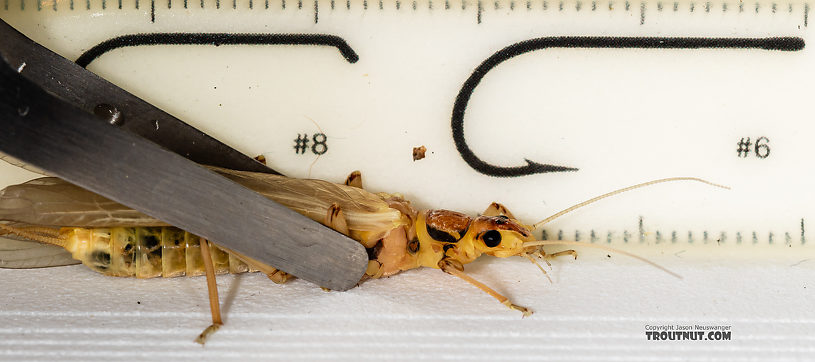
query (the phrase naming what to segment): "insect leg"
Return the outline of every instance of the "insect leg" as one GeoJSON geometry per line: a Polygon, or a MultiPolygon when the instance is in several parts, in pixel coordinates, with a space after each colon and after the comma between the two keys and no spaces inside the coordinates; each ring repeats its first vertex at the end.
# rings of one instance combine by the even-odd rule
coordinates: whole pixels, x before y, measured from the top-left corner
{"type": "Polygon", "coordinates": [[[529,316],[534,312],[527,308],[513,304],[509,300],[509,299],[463,272],[463,265],[459,262],[449,258],[443,258],[438,265],[443,271],[464,280],[480,289],[511,309],[521,311],[524,317],[529,316]]]}
{"type": "Polygon", "coordinates": [[[544,258],[551,259],[561,256],[568,255],[572,256],[576,261],[578,255],[576,251],[571,249],[554,253],[550,254],[543,253],[544,258]]]}
{"type": "Polygon", "coordinates": [[[209,242],[203,238],[200,238],[201,253],[205,267],[209,297],[210,306],[212,317],[212,324],[208,327],[197,337],[195,341],[203,345],[205,343],[209,336],[216,332],[223,324],[221,317],[217,287],[214,268],[209,247],[209,242]]]}
{"type": "Polygon", "coordinates": [[[508,217],[512,219],[515,219],[514,215],[503,205],[494,201],[493,203],[488,206],[482,214],[482,215],[487,216],[498,216],[503,215],[508,217]]]}
{"type": "MultiPolygon", "coordinates": [[[[526,253],[523,253],[520,255],[526,258],[531,262],[536,265],[539,269],[552,284],[553,282],[551,278],[543,267],[538,263],[537,263],[533,257],[526,253]]],[[[552,266],[548,264],[548,261],[547,263],[550,267],[552,266]]],[[[543,255],[540,256],[543,257],[543,255]]]]}
{"type": "Polygon", "coordinates": [[[293,277],[289,274],[273,267],[262,263],[254,259],[237,252],[219,246],[219,247],[241,260],[253,269],[265,274],[271,280],[277,284],[281,284],[293,277]]]}
{"type": "Polygon", "coordinates": [[[337,203],[333,203],[327,210],[326,219],[324,223],[327,226],[347,236],[350,232],[348,226],[347,221],[340,207],[337,203]]]}
{"type": "Polygon", "coordinates": [[[348,186],[356,187],[361,189],[362,187],[362,181],[361,172],[359,171],[353,171],[347,178],[344,184],[348,186]]]}

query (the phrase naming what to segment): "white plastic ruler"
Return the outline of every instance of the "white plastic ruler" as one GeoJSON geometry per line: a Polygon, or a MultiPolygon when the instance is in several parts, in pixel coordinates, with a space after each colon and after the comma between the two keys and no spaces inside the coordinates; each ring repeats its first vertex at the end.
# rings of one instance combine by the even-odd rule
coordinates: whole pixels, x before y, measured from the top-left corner
{"type": "Polygon", "coordinates": [[[806,244],[806,224],[814,202],[805,166],[808,156],[811,110],[812,53],[807,46],[810,6],[805,2],[460,1],[144,0],[81,0],[59,1],[3,0],[1,16],[28,36],[251,155],[264,154],[275,168],[291,176],[340,180],[351,170],[360,169],[370,190],[402,193],[420,206],[478,212],[492,201],[500,201],[529,223],[597,194],[651,179],[673,176],[696,176],[733,187],[729,192],[697,184],[662,185],[603,202],[552,224],[546,235],[577,240],[682,243],[806,244]],[[412,149],[426,146],[426,159],[413,161],[412,149]]]}
{"type": "MultiPolygon", "coordinates": [[[[658,359],[670,350],[684,351],[687,358],[742,359],[765,357],[798,358],[813,351],[804,337],[815,319],[802,304],[813,297],[806,289],[806,267],[815,244],[810,139],[815,132],[812,86],[815,82],[815,53],[811,27],[814,3],[806,1],[688,1],[416,0],[0,0],[0,17],[31,38],[249,155],[263,154],[271,166],[287,175],[342,181],[351,170],[361,170],[367,190],[402,193],[420,208],[445,208],[476,214],[493,201],[501,202],[528,224],[598,194],[649,180],[674,176],[694,176],[729,186],[731,191],[691,182],[658,185],[607,199],[550,223],[545,237],[609,244],[657,258],[692,280],[682,285],[666,284],[664,275],[623,281],[604,296],[604,306],[593,305],[597,292],[584,289],[554,292],[536,276],[490,278],[490,270],[527,270],[528,265],[483,264],[474,271],[491,284],[522,283],[501,290],[517,297],[536,295],[526,304],[554,307],[543,320],[555,329],[532,333],[507,321],[516,335],[532,338],[514,349],[533,348],[525,359],[605,360],[637,350],[634,360],[658,359]],[[669,323],[717,322],[741,327],[734,344],[650,344],[657,349],[645,349],[644,324],[658,321],[669,323]],[[743,277],[764,281],[756,310],[744,306],[750,282],[727,283],[743,277]],[[740,269],[743,261],[754,263],[776,258],[783,261],[759,270],[740,269]],[[789,312],[761,314],[781,300],[793,300],[789,312]],[[673,292],[691,295],[696,308],[670,296],[673,292]],[[537,350],[529,344],[548,337],[550,350],[537,350]],[[413,148],[426,146],[425,158],[413,161],[413,148]],[[608,297],[638,289],[643,290],[621,298],[608,297]],[[783,276],[789,277],[774,289],[769,285],[783,276]],[[617,348],[586,348],[608,342],[617,348]],[[748,344],[768,340],[751,351],[748,344]],[[642,304],[629,310],[632,299],[642,304]],[[701,264],[684,264],[697,257],[701,264]]],[[[416,336],[429,354],[399,353],[402,339],[413,335],[390,330],[386,339],[396,347],[365,356],[495,358],[513,356],[504,350],[486,352],[478,342],[448,355],[432,340],[463,335],[445,332],[454,323],[442,318],[432,323],[440,332],[416,336]]],[[[641,273],[588,263],[592,274],[572,275],[581,267],[557,265],[555,290],[570,288],[568,278],[579,278],[577,285],[594,288],[599,275],[641,273]]],[[[478,306],[475,313],[452,314],[479,333],[471,338],[489,340],[505,315],[491,319],[489,330],[477,329],[493,302],[474,292],[464,297],[478,306]]],[[[0,165],[0,185],[21,182],[35,176],[8,165],[0,165]]],[[[448,312],[407,309],[383,315],[399,327],[404,316],[448,312]]],[[[237,313],[237,319],[251,325],[260,315],[237,313]]],[[[304,313],[325,317],[322,307],[310,308],[307,301],[304,313]]],[[[4,316],[24,320],[28,310],[16,310],[4,316]]],[[[245,335],[227,331],[225,335],[238,345],[245,335]]],[[[328,353],[298,355],[305,359],[331,357],[328,353]]],[[[377,298],[362,290],[348,298],[377,298]]],[[[427,271],[441,285],[452,281],[427,271]]],[[[13,352],[7,356],[49,357],[13,352]]],[[[412,281],[400,286],[410,296],[412,281]]],[[[381,309],[382,301],[363,301],[381,309]]],[[[85,312],[59,316],[84,318],[85,312]]]]}

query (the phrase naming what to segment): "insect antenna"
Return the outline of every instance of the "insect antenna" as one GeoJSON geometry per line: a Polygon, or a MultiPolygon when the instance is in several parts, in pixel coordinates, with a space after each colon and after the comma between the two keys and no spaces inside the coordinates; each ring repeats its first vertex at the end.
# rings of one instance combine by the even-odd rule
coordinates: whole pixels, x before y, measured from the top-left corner
{"type": "Polygon", "coordinates": [[[628,256],[653,266],[679,279],[683,279],[680,275],[662,266],[643,257],[622,250],[600,245],[574,241],[548,240],[543,241],[531,241],[522,243],[524,247],[555,245],[574,245],[604,250],[628,256]]]}
{"type": "Polygon", "coordinates": [[[547,223],[576,209],[586,206],[602,199],[639,188],[648,186],[660,183],[678,181],[694,181],[704,183],[715,187],[719,187],[725,189],[730,189],[729,187],[711,182],[703,179],[692,177],[672,177],[670,178],[658,179],[623,188],[603,194],[572,206],[544,219],[541,221],[533,225],[533,230],[535,230],[547,223]]]}

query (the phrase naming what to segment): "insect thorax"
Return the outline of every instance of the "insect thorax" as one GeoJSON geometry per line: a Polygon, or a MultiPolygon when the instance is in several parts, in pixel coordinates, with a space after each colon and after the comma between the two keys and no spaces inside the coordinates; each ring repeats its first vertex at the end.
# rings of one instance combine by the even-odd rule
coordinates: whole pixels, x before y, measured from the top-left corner
{"type": "Polygon", "coordinates": [[[438,263],[445,257],[454,259],[464,264],[471,262],[481,255],[481,251],[475,247],[472,238],[467,235],[472,218],[464,214],[448,210],[429,210],[419,214],[415,227],[416,234],[419,242],[418,261],[419,265],[438,269],[438,263]]]}

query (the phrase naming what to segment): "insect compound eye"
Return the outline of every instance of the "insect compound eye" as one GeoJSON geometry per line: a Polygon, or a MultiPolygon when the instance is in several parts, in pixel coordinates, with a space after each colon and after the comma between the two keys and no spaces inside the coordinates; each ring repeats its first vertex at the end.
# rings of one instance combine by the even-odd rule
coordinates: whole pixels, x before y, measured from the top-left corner
{"type": "Polygon", "coordinates": [[[500,233],[496,230],[489,230],[483,234],[482,239],[487,247],[491,247],[490,248],[498,246],[501,242],[502,237],[500,233]]]}

